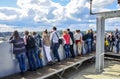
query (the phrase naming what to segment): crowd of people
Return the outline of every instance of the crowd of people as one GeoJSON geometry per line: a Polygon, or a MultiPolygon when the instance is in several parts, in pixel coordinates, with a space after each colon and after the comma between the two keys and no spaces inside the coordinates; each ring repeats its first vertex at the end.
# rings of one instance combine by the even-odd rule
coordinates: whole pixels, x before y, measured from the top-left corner
{"type": "MultiPolygon", "coordinates": [[[[25,31],[24,33],[24,37],[21,37],[18,32],[19,31],[14,31],[12,36],[10,37],[9,42],[12,43],[13,43],[13,53],[15,54],[17,61],[18,59],[20,69],[21,71],[21,75],[23,75],[26,70],[32,71],[36,71],[35,70],[43,67],[42,54],[41,52],[43,48],[43,51],[47,59],[47,62],[49,66],[54,65],[55,62],[60,62],[61,60],[59,55],[58,50],[61,44],[62,45],[63,45],[65,56],[66,59],[75,58],[76,56],[82,57],[80,56],[96,51],[96,32],[92,32],[94,31],[91,29],[90,29],[85,33],[87,34],[83,34],[80,30],[76,30],[75,32],[70,31],[70,29],[67,29],[61,32],[63,33],[61,35],[55,26],[54,28],[53,26],[52,31],[48,32],[47,29],[44,31],[43,31],[42,35],[41,35],[36,32],[34,32],[30,33],[29,31],[25,31]],[[27,57],[29,68],[27,68],[27,65],[25,61],[26,61],[26,57],[27,57]],[[76,47],[74,50],[74,45],[76,45],[76,47]],[[54,57],[51,56],[51,52],[52,53],[54,57]],[[77,55],[76,54],[75,52],[77,52],[77,55]]],[[[118,30],[117,28],[115,34],[111,33],[113,32],[109,33],[111,34],[107,33],[105,35],[105,51],[108,52],[110,51],[111,52],[113,51],[113,47],[115,44],[116,49],[116,53],[119,53],[119,46],[120,38],[120,34],[118,30]]]]}
{"type": "Polygon", "coordinates": [[[117,31],[108,33],[106,31],[105,36],[105,51],[108,52],[112,52],[119,53],[120,46],[119,48],[120,42],[120,33],[118,29],[115,30],[117,31]]]}

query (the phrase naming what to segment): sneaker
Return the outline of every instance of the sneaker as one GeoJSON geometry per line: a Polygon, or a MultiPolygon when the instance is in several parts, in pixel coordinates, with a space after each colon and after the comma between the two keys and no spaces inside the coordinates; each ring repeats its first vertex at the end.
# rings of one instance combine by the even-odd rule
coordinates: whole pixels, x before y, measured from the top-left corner
{"type": "Polygon", "coordinates": [[[53,64],[53,62],[51,61],[47,63],[49,64],[47,65],[52,66],[53,64]]]}
{"type": "Polygon", "coordinates": [[[24,73],[24,72],[20,72],[20,74],[23,78],[25,74],[24,73]]]}

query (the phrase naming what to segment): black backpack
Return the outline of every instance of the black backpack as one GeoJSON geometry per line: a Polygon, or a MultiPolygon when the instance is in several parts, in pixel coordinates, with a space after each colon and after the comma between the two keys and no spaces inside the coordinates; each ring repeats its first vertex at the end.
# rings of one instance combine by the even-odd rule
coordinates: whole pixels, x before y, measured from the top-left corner
{"type": "Polygon", "coordinates": [[[34,37],[36,44],[37,47],[42,47],[41,38],[41,37],[38,33],[38,35],[34,37]]]}
{"type": "Polygon", "coordinates": [[[32,48],[36,47],[35,40],[32,36],[28,36],[27,41],[27,48],[32,48]]]}

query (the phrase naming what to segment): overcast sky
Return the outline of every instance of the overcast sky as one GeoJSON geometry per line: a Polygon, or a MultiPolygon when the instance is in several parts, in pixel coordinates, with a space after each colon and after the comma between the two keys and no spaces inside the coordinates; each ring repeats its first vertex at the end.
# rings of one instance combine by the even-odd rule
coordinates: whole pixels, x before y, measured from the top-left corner
{"type": "MultiPolygon", "coordinates": [[[[16,30],[22,31],[26,30],[35,31],[42,31],[46,29],[51,30],[53,26],[56,26],[59,30],[63,30],[64,29],[69,28],[72,30],[80,29],[81,30],[87,30],[91,28],[94,30],[96,29],[96,16],[90,15],[89,12],[89,0],[0,0],[0,32],[5,31],[12,31],[18,29],[16,30]]],[[[116,10],[120,9],[120,7],[117,3],[117,0],[93,0],[93,11],[96,12],[109,11],[116,10]]],[[[120,30],[120,18],[113,18],[111,19],[107,19],[106,22],[106,30],[114,30],[115,28],[119,28],[120,30]]]]}

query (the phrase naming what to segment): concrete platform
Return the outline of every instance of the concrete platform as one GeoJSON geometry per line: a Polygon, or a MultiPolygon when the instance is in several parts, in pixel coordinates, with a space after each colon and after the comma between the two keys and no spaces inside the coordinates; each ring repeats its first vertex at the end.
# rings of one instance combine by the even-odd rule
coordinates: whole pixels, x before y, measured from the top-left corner
{"type": "MultiPolygon", "coordinates": [[[[101,73],[96,73],[95,70],[95,63],[90,64],[92,63],[87,63],[85,64],[80,67],[78,72],[73,71],[75,72],[74,73],[70,73],[65,75],[66,77],[66,79],[120,79],[120,62],[117,61],[113,61],[105,60],[105,64],[104,71],[101,73]]],[[[56,78],[49,78],[52,79],[58,79],[56,78]]]]}
{"type": "Polygon", "coordinates": [[[105,55],[105,57],[115,58],[120,59],[120,54],[118,53],[110,52],[106,52],[105,55]]]}
{"type": "Polygon", "coordinates": [[[109,52],[105,52],[105,54],[110,55],[120,56],[120,53],[109,52]]]}
{"type": "Polygon", "coordinates": [[[88,54],[90,55],[86,55],[81,57],[80,56],[73,59],[72,58],[68,60],[69,59],[65,60],[64,60],[58,63],[56,63],[52,66],[46,66],[42,68],[37,70],[38,71],[32,71],[34,72],[28,71],[26,72],[24,78],[21,77],[19,73],[12,75],[2,78],[3,79],[43,79],[51,76],[55,74],[58,76],[60,77],[58,78],[63,78],[62,75],[63,72],[64,74],[64,71],[72,67],[74,67],[77,71],[77,69],[81,64],[87,60],[91,59],[91,58],[95,57],[95,54],[88,54]]]}

